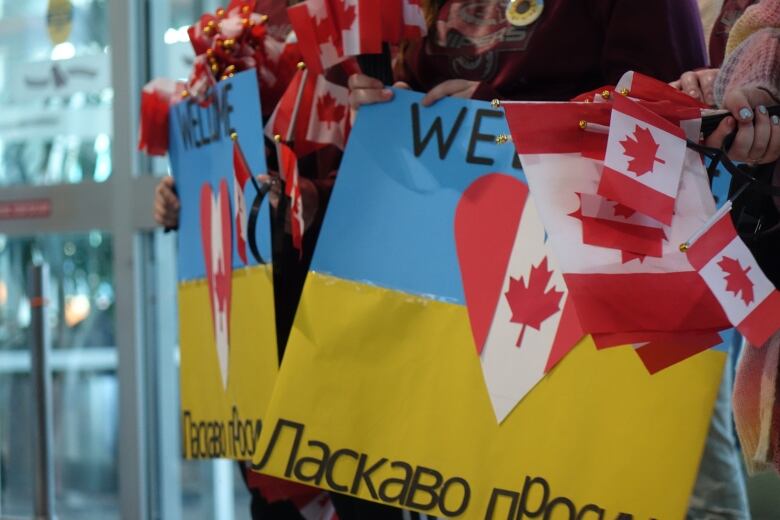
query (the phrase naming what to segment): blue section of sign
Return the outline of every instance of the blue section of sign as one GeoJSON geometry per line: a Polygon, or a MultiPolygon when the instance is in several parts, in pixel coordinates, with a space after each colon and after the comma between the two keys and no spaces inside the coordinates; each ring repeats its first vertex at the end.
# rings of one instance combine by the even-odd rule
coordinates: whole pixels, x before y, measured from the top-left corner
{"type": "MultiPolygon", "coordinates": [[[[233,143],[230,137],[231,131],[237,131],[239,142],[253,174],[258,175],[266,172],[265,151],[258,85],[254,71],[246,71],[219,83],[211,93],[208,106],[204,107],[191,100],[185,100],[172,107],[170,113],[169,156],[181,205],[179,230],[178,275],[180,281],[205,277],[205,266],[201,239],[200,198],[202,186],[207,182],[216,194],[221,179],[226,179],[230,190],[231,216],[233,212],[233,143]]],[[[267,204],[257,224],[257,232],[263,258],[270,261],[269,232],[267,204]]],[[[233,269],[245,266],[238,254],[235,225],[233,225],[232,247],[233,269]]],[[[256,190],[250,181],[244,189],[248,214],[256,195],[256,190]]],[[[249,265],[257,265],[247,246],[249,265]]]]}
{"type": "Polygon", "coordinates": [[[462,304],[464,297],[455,244],[454,216],[457,204],[464,190],[480,176],[495,172],[507,173],[525,181],[522,171],[514,167],[515,149],[511,144],[496,145],[495,136],[509,133],[502,111],[491,109],[490,103],[446,98],[427,108],[419,105],[422,94],[396,89],[393,102],[361,107],[346,150],[312,264],[313,270],[346,279],[462,304]]]}

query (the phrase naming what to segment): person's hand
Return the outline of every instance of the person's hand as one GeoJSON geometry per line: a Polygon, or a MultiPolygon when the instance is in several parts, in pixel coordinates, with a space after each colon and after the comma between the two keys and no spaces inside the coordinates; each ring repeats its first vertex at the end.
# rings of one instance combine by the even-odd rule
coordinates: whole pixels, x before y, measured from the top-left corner
{"type": "Polygon", "coordinates": [[[257,176],[257,179],[260,184],[269,184],[269,190],[267,194],[270,205],[275,211],[278,206],[281,193],[281,183],[277,175],[263,174],[257,176]]]}
{"type": "Polygon", "coordinates": [[[770,163],[780,158],[780,117],[768,115],[766,106],[774,103],[773,98],[765,91],[757,87],[735,88],[727,92],[724,98],[723,107],[729,110],[732,115],[726,117],[711,135],[706,139],[705,144],[712,147],[720,148],[727,136],[736,130],[736,135],[728,153],[729,159],[746,162],[752,164],[761,164],[770,163]]]}
{"type": "Polygon", "coordinates": [[[712,68],[710,69],[702,69],[683,73],[679,80],[672,82],[671,86],[708,105],[715,106],[714,91],[714,81],[720,69],[712,68]]]}
{"type": "Polygon", "coordinates": [[[462,79],[451,79],[443,82],[430,90],[423,98],[421,104],[424,106],[430,106],[443,97],[449,96],[468,99],[471,98],[479,86],[479,81],[470,81],[462,79]]]}
{"type": "MultiPolygon", "coordinates": [[[[363,74],[353,74],[348,80],[350,106],[353,110],[357,110],[362,105],[378,103],[389,101],[393,98],[393,93],[391,89],[385,87],[381,81],[363,74]]],[[[396,82],[392,87],[409,89],[409,87],[405,82],[396,82]]]]}
{"type": "Polygon", "coordinates": [[[174,229],[178,227],[179,222],[180,202],[178,197],[175,192],[175,185],[173,177],[167,176],[162,178],[155,189],[154,216],[155,221],[160,225],[170,229],[174,229]]]}

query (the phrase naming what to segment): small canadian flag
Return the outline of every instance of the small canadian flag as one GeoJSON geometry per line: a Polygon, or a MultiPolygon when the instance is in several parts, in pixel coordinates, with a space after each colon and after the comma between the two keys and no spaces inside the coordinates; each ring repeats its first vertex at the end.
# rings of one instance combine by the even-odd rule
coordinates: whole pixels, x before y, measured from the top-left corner
{"type": "Polygon", "coordinates": [[[280,170],[282,177],[285,181],[285,194],[289,197],[290,203],[289,209],[290,215],[290,223],[293,246],[300,252],[302,251],[302,240],[305,228],[303,216],[302,198],[300,189],[299,172],[297,162],[297,157],[292,149],[284,143],[278,143],[278,155],[280,163],[280,170]]]}
{"type": "Polygon", "coordinates": [[[598,188],[598,194],[643,213],[667,225],[671,224],[676,197],[679,187],[686,150],[685,134],[682,129],[625,96],[615,96],[612,112],[603,172],[598,188]]]}
{"type": "Polygon", "coordinates": [[[345,55],[350,56],[364,54],[377,54],[382,52],[382,24],[379,0],[330,0],[330,5],[335,15],[337,25],[340,29],[343,45],[343,51],[345,55]]]}
{"type": "Polygon", "coordinates": [[[315,75],[307,70],[299,70],[285,93],[280,100],[265,128],[266,135],[272,140],[276,134],[286,138],[290,136],[296,153],[302,157],[328,145],[334,145],[343,150],[349,131],[348,89],[325,79],[324,75],[315,75]],[[290,133],[291,125],[295,129],[290,133]]]}
{"type": "Polygon", "coordinates": [[[592,193],[578,193],[580,201],[580,209],[571,215],[582,220],[583,235],[582,240],[584,244],[622,250],[642,256],[661,257],[665,233],[661,223],[618,202],[611,201],[592,193]]]}
{"type": "Polygon", "coordinates": [[[341,32],[337,25],[337,21],[327,0],[308,0],[290,7],[287,11],[290,22],[296,35],[303,58],[308,68],[314,73],[319,73],[345,59],[341,32]]]}
{"type": "Polygon", "coordinates": [[[233,180],[234,218],[234,224],[236,232],[237,250],[239,256],[244,264],[248,264],[246,245],[248,240],[247,229],[247,215],[244,189],[251,176],[251,171],[245,159],[237,141],[233,142],[233,164],[234,176],[233,180]]]}
{"type": "Polygon", "coordinates": [[[746,246],[738,236],[732,223],[729,213],[725,213],[720,219],[691,246],[687,252],[688,259],[704,280],[720,303],[730,322],[755,346],[762,346],[780,327],[780,293],[767,278],[746,246]]]}

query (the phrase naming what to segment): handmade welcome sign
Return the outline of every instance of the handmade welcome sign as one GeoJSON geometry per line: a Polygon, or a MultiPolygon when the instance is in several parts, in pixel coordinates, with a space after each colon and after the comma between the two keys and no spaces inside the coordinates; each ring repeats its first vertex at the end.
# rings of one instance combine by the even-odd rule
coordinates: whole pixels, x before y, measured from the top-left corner
{"type": "Polygon", "coordinates": [[[254,71],[248,71],[222,81],[202,100],[186,99],[170,108],[170,159],[181,204],[178,259],[183,453],[186,458],[219,458],[250,459],[278,369],[273,300],[272,272],[267,251],[270,242],[268,208],[260,204],[262,197],[251,177],[266,172],[258,87],[254,71]]]}
{"type": "Polygon", "coordinates": [[[424,109],[417,93],[396,90],[394,102],[362,108],[351,135],[300,304],[282,368],[266,415],[253,463],[260,472],[439,516],[470,518],[683,518],[698,464],[725,355],[713,349],[653,374],[630,346],[597,350],[590,338],[584,339],[556,258],[547,246],[545,233],[512,147],[496,145],[496,136],[508,133],[503,114],[486,103],[447,99],[424,109]]]}

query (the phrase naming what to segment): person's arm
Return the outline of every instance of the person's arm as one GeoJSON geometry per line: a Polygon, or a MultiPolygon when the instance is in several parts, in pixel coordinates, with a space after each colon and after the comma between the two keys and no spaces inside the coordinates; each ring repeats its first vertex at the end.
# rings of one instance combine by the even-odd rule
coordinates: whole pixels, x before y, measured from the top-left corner
{"type": "Polygon", "coordinates": [[[667,82],[677,80],[685,72],[707,66],[706,49],[696,0],[591,0],[592,9],[604,29],[605,36],[602,53],[602,72],[608,83],[615,84],[626,71],[633,70],[667,82]]]}

